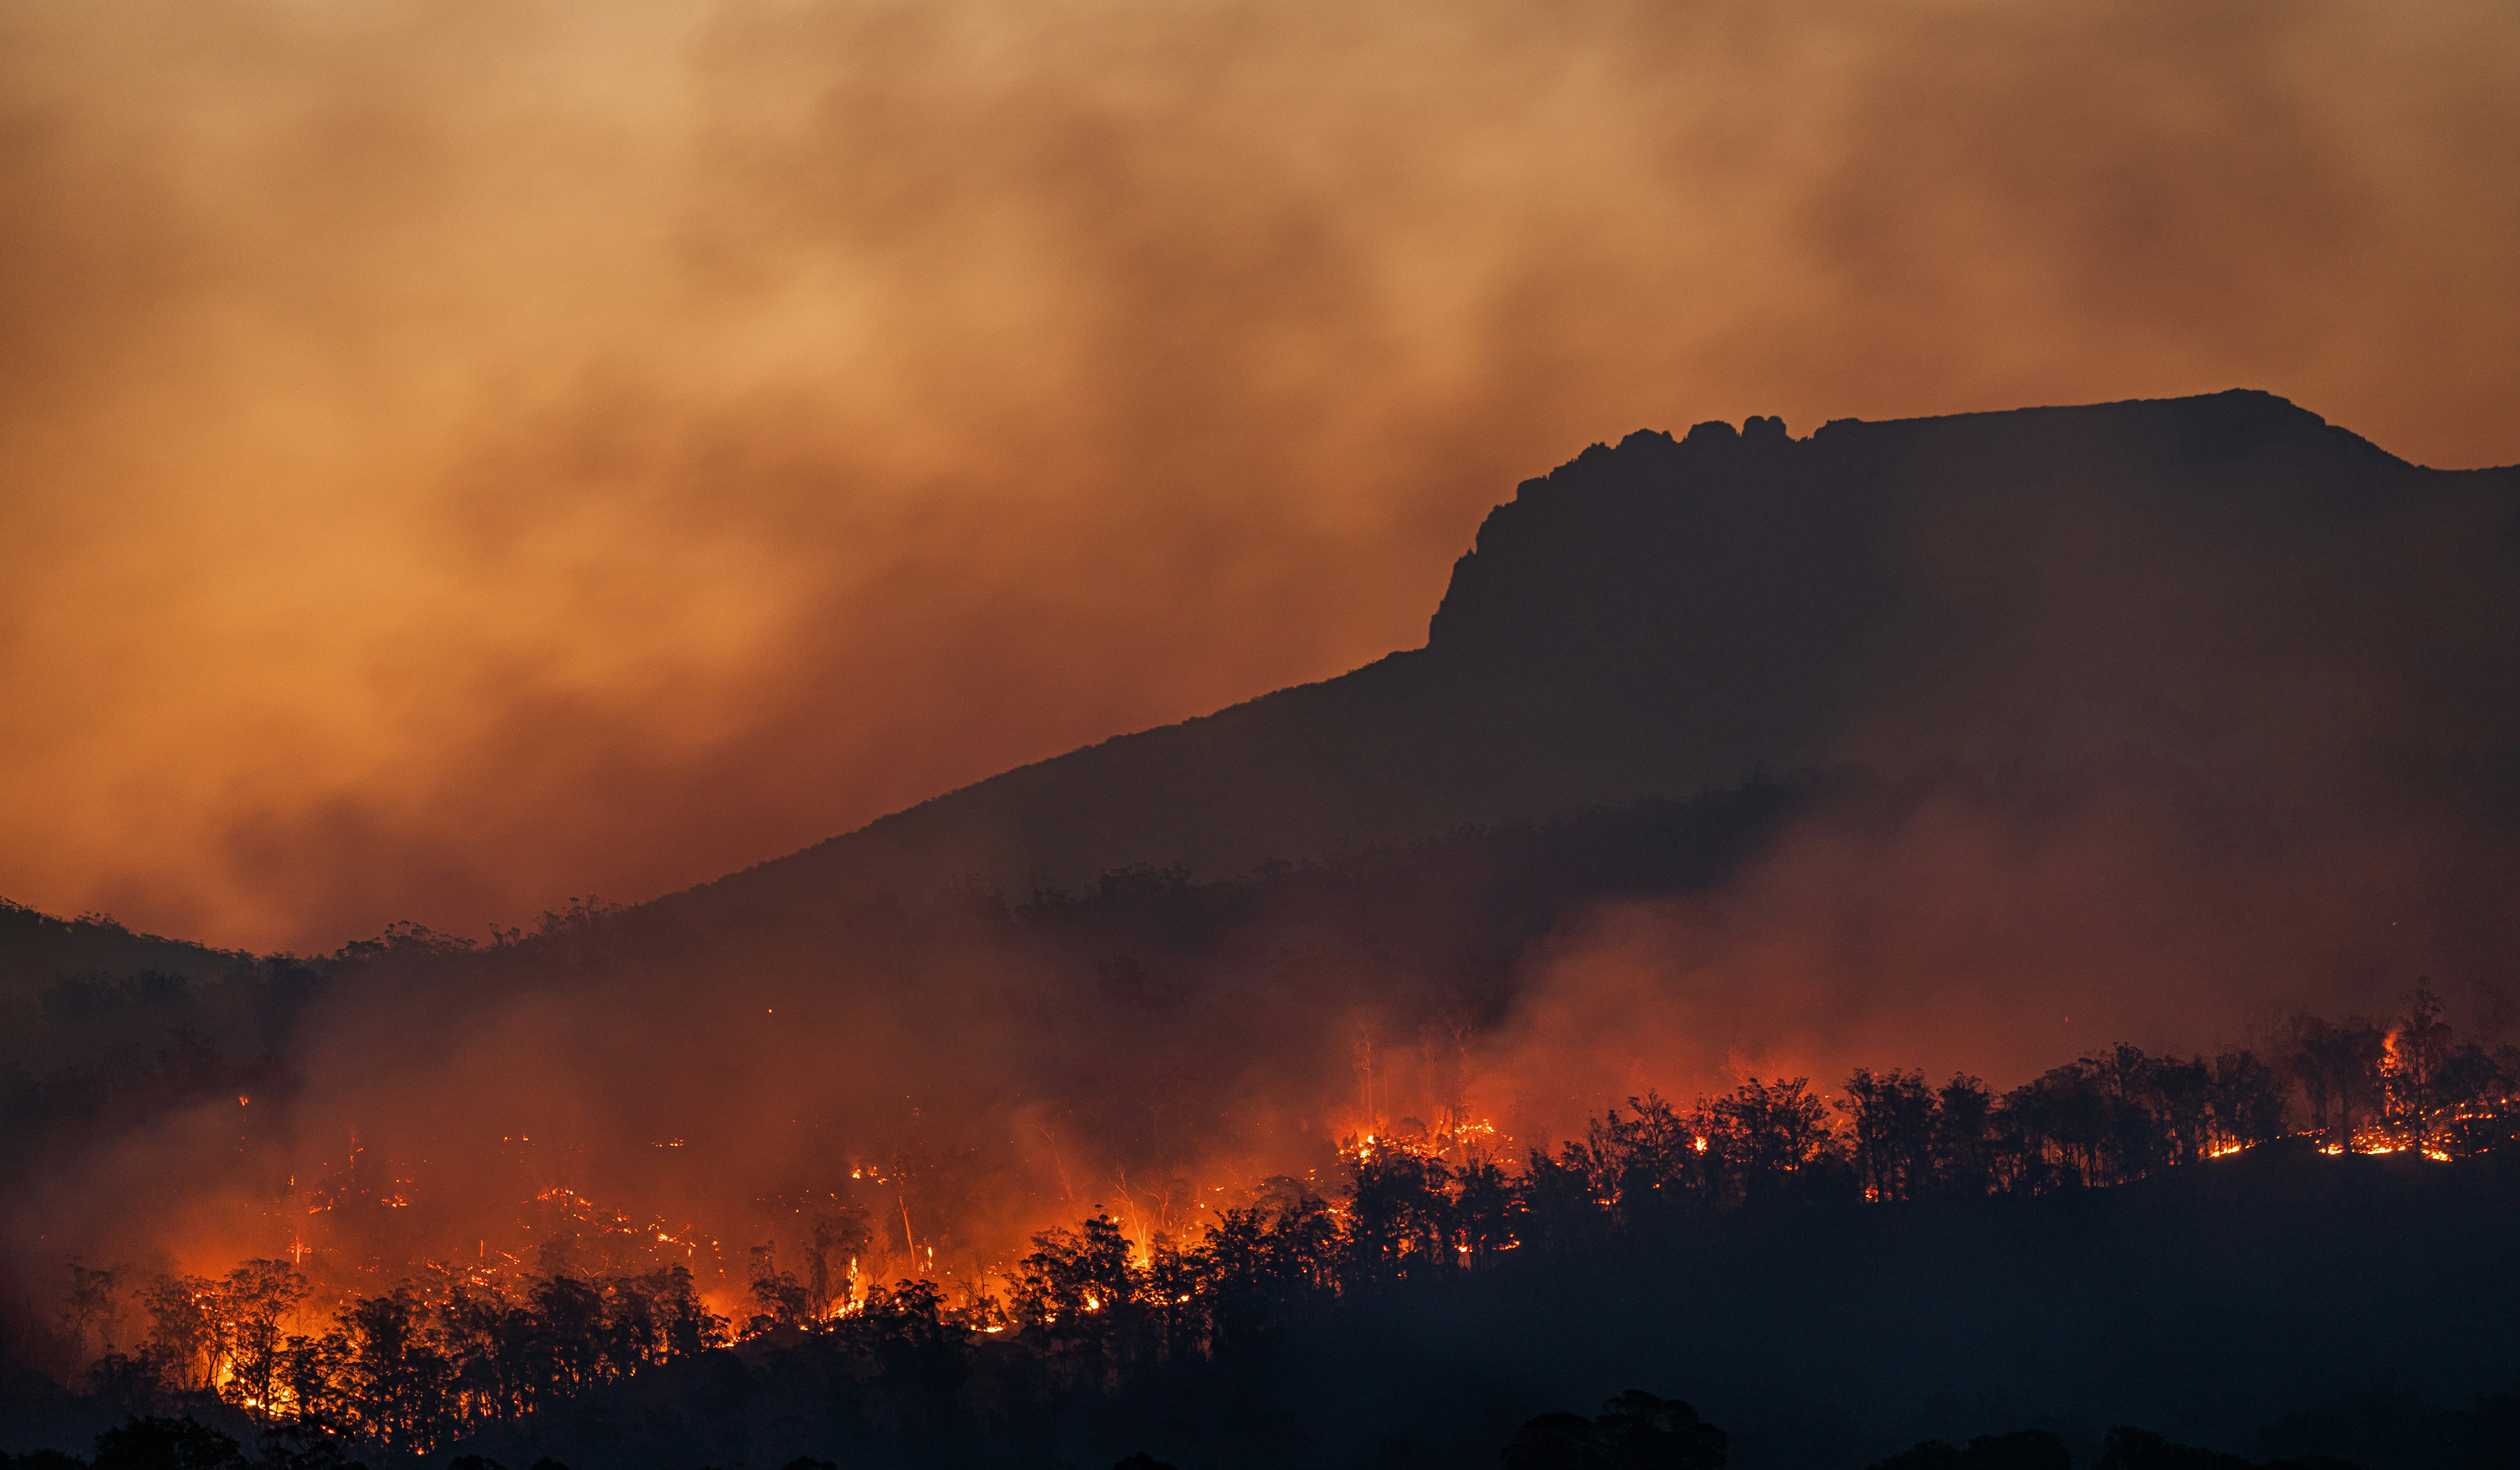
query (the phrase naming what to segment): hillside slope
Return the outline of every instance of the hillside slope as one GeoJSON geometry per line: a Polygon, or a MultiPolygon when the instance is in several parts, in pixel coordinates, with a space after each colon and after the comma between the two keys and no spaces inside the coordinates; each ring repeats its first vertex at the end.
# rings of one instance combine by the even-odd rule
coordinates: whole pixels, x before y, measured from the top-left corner
{"type": "Polygon", "coordinates": [[[855,894],[905,893],[979,878],[1016,896],[1139,863],[1222,875],[1489,822],[1733,784],[1754,770],[1862,761],[1895,772],[1952,762],[2051,765],[2132,758],[2349,784],[2376,761],[2421,782],[2457,781],[2467,804],[2511,806],[2520,731],[2520,470],[2443,472],[2412,466],[2277,397],[2238,390],[2207,396],[1866,424],[1840,420],[1798,441],[1774,418],[1596,445],[1493,511],[1456,570],[1423,648],[1180,724],[1119,737],[944,795],[854,832],[664,901],[691,917],[808,906],[855,894]]]}
{"type": "Polygon", "coordinates": [[[0,997],[28,997],[55,982],[86,974],[128,975],[150,972],[203,981],[221,975],[251,956],[187,942],[134,933],[109,917],[91,916],[63,919],[0,898],[0,997]]]}

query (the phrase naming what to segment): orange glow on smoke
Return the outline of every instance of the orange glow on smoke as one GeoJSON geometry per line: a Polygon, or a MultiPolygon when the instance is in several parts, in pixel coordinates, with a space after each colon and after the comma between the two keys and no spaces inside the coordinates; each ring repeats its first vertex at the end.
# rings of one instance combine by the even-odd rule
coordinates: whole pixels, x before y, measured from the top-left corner
{"type": "Polygon", "coordinates": [[[2260,385],[2436,465],[2514,461],[2514,239],[2504,157],[2520,37],[2431,10],[2069,11],[2019,0],[1970,10],[1620,1],[1468,25],[1437,0],[1375,8],[975,5],[957,25],[681,0],[412,13],[142,4],[13,8],[0,23],[0,84],[46,141],[0,161],[14,208],[0,475],[16,498],[0,565],[0,678],[15,777],[0,797],[0,895],[228,943],[322,950],[404,917],[473,935],[590,891],[636,898],[705,880],[1016,763],[1414,647],[1452,563],[1486,506],[1593,440],[1717,416],[1880,417],[2260,385]],[[1184,88],[1224,50],[1232,83],[1184,88]]]}

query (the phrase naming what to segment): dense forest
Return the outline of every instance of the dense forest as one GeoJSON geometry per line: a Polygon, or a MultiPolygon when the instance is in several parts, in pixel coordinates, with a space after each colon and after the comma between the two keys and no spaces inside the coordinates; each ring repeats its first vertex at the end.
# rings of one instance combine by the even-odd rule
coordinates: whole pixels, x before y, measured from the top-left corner
{"type": "MultiPolygon", "coordinates": [[[[289,1260],[246,1261],[220,1278],[135,1274],[72,1263],[62,1329],[97,1352],[83,1386],[96,1401],[145,1419],[187,1412],[259,1434],[272,1466],[440,1458],[462,1447],[546,1444],[538,1423],[587,1400],[638,1406],[653,1385],[691,1418],[695,1392],[747,1399],[766,1381],[816,1400],[828,1432],[889,1456],[1055,1464],[1062,1429],[1074,1415],[1211,1375],[1241,1381],[1275,1353],[1399,1301],[1433,1301],[1469,1276],[1566,1277],[1609,1260],[1656,1262],[1753,1230],[1807,1230],[1868,1210],[1996,1209],[2244,1161],[2318,1170],[2322,1156],[2400,1156],[2499,1179],[2520,1122],[2520,1052],[2459,1040],[2420,985],[2401,1017],[2295,1020],[2284,1054],[2156,1057],[2122,1044],[1998,1094],[1965,1075],[1935,1086],[1916,1072],[1857,1070],[1832,1107],[1804,1079],[1757,1080],[1685,1106],[1649,1094],[1598,1116],[1582,1137],[1509,1163],[1489,1155],[1476,1124],[1346,1139],[1335,1184],[1281,1177],[1218,1215],[1198,1239],[1132,1241],[1108,1214],[1034,1234],[1008,1295],[950,1301],[935,1281],[861,1279],[873,1230],[862,1209],[816,1217],[784,1256],[776,1240],[752,1249],[748,1313],[740,1322],[708,1309],[683,1267],[630,1274],[574,1269],[557,1249],[536,1272],[431,1263],[381,1293],[346,1300],[319,1331],[293,1331],[309,1283],[289,1260]],[[148,1320],[135,1342],[94,1341],[128,1300],[148,1320]]],[[[1720,1465],[1723,1443],[1628,1454],[1536,1420],[1504,1450],[1508,1466],[1720,1465]]],[[[1962,1448],[1926,1445],[1885,1462],[1897,1470],[2073,1463],[2036,1457],[2063,1442],[2036,1435],[1962,1448]]],[[[2157,1436],[2121,1429],[2097,1463],[2122,1467],[2248,1463],[2171,1455],[2157,1436]]]]}
{"type": "Polygon", "coordinates": [[[1699,1097],[1594,1095],[1588,1123],[1547,1141],[1462,1104],[1459,1038],[1498,1027],[1572,916],[1734,882],[1792,824],[1876,830],[1953,797],[1954,777],[1896,784],[1842,770],[1498,828],[1218,882],[1133,868],[1076,894],[957,893],[713,915],[580,901],[476,944],[405,924],[326,956],[232,956],[124,934],[109,922],[0,913],[32,956],[0,977],[0,1168],[95,1206],[43,1239],[21,1213],[0,1303],[7,1449],[93,1447],[97,1465],[566,1464],[580,1470],[839,1464],[1102,1466],[1144,1452],[1187,1470],[1272,1465],[1660,1465],[1705,1461],[1673,1403],[1722,1428],[1725,1464],[1914,1470],[2213,1465],[2331,1454],[2366,1469],[2477,1463],[2520,1373],[2489,1324],[2520,1307],[2506,1225],[2519,1197],[2520,1062],[2489,989],[2455,1012],[2412,973],[2384,1015],[2302,1006],[2202,1055],[2109,1045],[2006,1085],[1904,1065],[1745,1079],[1699,1097]],[[618,1027],[625,1062],[575,1078],[616,1114],[608,1155],[524,1154],[466,1093],[525,1084],[562,1050],[500,1053],[448,1087],[441,1061],[538,1013],[618,1027]],[[273,1247],[192,1269],[127,1241],[213,1187],[263,1200],[273,1247]],[[1197,1178],[1196,1204],[1159,1214],[1120,1173],[1179,1192],[1200,1138],[1309,1128],[1284,1172],[1197,1178]],[[585,1197],[638,1166],[721,1190],[716,1227],[585,1197]],[[880,1117],[891,1130],[825,1146],[807,1115],[880,1117]],[[315,1124],[376,1129],[310,1170],[302,1139],[315,1124]],[[429,1173],[487,1131],[507,1173],[429,1173]],[[1029,1029],[1028,1073],[989,1046],[988,1016],[1029,1029]],[[782,1036],[874,1032],[891,1042],[833,1056],[782,1036]],[[416,1080],[343,1107],[343,1083],[400,1067],[416,1080]],[[1633,1387],[1647,1397],[1580,1420],[1566,1411],[1633,1387]],[[724,1104],[748,1071],[772,1091],[724,1104]]]}

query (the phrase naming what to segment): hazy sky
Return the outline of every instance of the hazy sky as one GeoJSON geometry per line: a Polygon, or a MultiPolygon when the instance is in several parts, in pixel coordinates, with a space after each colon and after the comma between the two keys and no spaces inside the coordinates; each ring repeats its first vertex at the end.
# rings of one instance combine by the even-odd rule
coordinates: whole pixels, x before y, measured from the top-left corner
{"type": "Polygon", "coordinates": [[[1015,763],[1413,647],[1484,509],[1596,438],[1765,411],[1792,425],[2260,386],[2435,466],[2520,461],[2520,14],[2507,5],[1389,0],[978,0],[919,3],[469,0],[11,0],[0,15],[0,896],[226,943],[325,949],[402,917],[474,935],[580,893],[634,899],[713,877],[1015,763]]]}

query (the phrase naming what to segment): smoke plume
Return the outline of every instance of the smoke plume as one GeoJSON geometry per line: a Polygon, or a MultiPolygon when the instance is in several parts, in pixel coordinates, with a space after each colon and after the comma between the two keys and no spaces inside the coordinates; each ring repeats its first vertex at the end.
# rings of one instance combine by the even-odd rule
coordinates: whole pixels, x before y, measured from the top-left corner
{"type": "Polygon", "coordinates": [[[2501,6],[1751,4],[875,4],[176,5],[19,6],[0,22],[0,734],[14,770],[0,807],[0,894],[227,943],[324,949],[405,917],[474,935],[588,892],[633,899],[690,885],[1007,766],[1410,647],[1477,514],[1518,477],[1632,428],[1765,412],[1816,422],[2259,386],[2286,394],[2420,462],[2510,461],[2520,217],[2517,27],[2501,6]]]}

